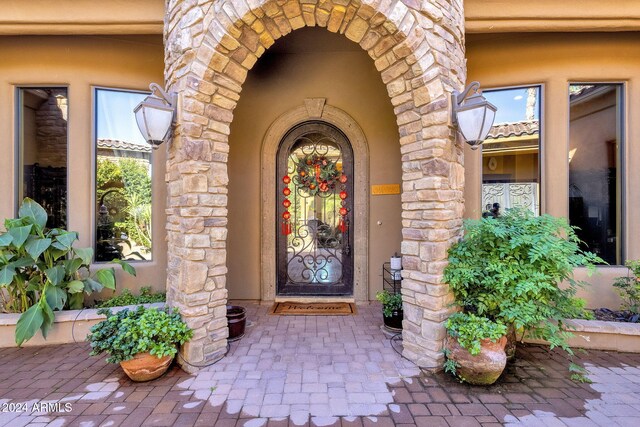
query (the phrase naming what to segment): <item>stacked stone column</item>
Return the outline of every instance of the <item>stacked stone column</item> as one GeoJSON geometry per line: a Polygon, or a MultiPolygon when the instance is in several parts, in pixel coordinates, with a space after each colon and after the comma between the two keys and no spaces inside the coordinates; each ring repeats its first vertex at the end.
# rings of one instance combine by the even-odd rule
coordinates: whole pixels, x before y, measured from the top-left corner
{"type": "Polygon", "coordinates": [[[180,120],[169,148],[167,180],[169,187],[168,218],[169,259],[167,286],[171,303],[180,308],[187,321],[196,331],[195,337],[181,352],[192,368],[222,356],[226,343],[226,304],[227,166],[229,126],[246,76],[261,55],[279,38],[303,26],[318,26],[344,35],[368,52],[386,85],[397,118],[403,175],[403,290],[405,309],[404,347],[406,356],[426,368],[436,368],[442,360],[443,321],[449,316],[450,293],[441,280],[448,247],[459,236],[463,207],[462,195],[463,183],[462,148],[456,141],[449,117],[449,92],[460,88],[465,77],[462,0],[456,0],[332,0],[232,0],[202,1],[172,0],[168,3],[165,27],[167,87],[181,93],[180,120]]]}

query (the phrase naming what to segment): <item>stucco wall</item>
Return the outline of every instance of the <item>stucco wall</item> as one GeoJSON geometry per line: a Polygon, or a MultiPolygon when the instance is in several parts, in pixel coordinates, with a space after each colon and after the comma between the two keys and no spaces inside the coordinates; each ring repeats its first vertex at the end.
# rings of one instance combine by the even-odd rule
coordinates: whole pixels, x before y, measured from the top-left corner
{"type": "MultiPolygon", "coordinates": [[[[640,177],[640,146],[635,144],[640,136],[640,126],[635,119],[640,111],[640,33],[611,33],[607,34],[539,34],[467,35],[468,81],[479,80],[483,89],[535,84],[542,84],[542,186],[541,195],[542,211],[557,216],[567,217],[569,212],[568,165],[569,139],[569,110],[568,87],[570,82],[619,82],[625,84],[625,114],[627,119],[624,127],[626,167],[626,210],[625,215],[626,259],[640,259],[640,240],[633,237],[640,235],[640,223],[637,219],[640,209],[640,193],[636,190],[640,177]]],[[[619,299],[611,285],[614,277],[627,274],[626,268],[608,266],[600,268],[595,276],[588,277],[583,270],[578,274],[593,285],[581,293],[591,307],[619,308],[619,299]]],[[[465,211],[467,217],[478,217],[480,213],[481,153],[465,149],[465,211]]]]}
{"type": "MultiPolygon", "coordinates": [[[[276,118],[287,111],[302,104],[306,97],[325,97],[328,104],[342,109],[354,118],[363,130],[369,144],[371,184],[401,184],[401,170],[399,138],[394,112],[385,88],[371,60],[363,50],[342,36],[332,34],[324,29],[301,29],[279,40],[277,44],[297,47],[274,47],[263,56],[249,73],[231,126],[229,162],[229,193],[228,276],[227,284],[230,299],[260,299],[260,189],[259,176],[261,144],[266,131],[276,118]],[[333,41],[335,48],[326,47],[333,41]],[[318,38],[328,42],[319,42],[318,38]]],[[[369,297],[373,300],[376,291],[382,289],[381,266],[395,252],[400,251],[401,233],[401,210],[400,195],[375,196],[370,196],[369,297]]],[[[354,190],[370,192],[370,188],[358,188],[354,190]]]]}
{"type": "MultiPolygon", "coordinates": [[[[16,135],[15,87],[23,85],[62,85],[68,87],[69,104],[68,209],[69,229],[78,231],[80,239],[77,246],[92,246],[94,237],[93,186],[93,127],[92,86],[99,86],[128,89],[147,90],[149,82],[163,82],[163,49],[161,36],[139,36],[101,37],[75,36],[35,37],[0,37],[0,97],[3,101],[0,105],[0,140],[0,218],[14,217],[17,202],[14,187],[16,148],[14,143],[16,135]]],[[[166,266],[165,217],[163,208],[166,200],[166,187],[164,182],[165,150],[156,150],[154,154],[153,187],[155,208],[153,221],[154,231],[154,261],[149,263],[136,263],[138,278],[125,277],[117,268],[120,289],[126,287],[135,289],[147,285],[157,289],[165,289],[166,266]]]]}

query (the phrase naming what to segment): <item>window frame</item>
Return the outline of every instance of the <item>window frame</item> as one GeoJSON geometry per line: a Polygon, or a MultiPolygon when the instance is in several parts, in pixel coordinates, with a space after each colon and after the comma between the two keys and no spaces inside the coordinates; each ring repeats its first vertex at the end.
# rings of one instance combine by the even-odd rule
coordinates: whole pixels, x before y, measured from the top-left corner
{"type": "MultiPolygon", "coordinates": [[[[618,153],[620,165],[620,228],[618,234],[620,253],[620,264],[598,264],[597,268],[617,268],[624,267],[627,260],[627,223],[629,216],[627,210],[627,159],[628,155],[627,134],[628,117],[627,110],[627,103],[628,81],[624,80],[580,79],[573,80],[568,78],[565,92],[567,103],[567,116],[566,131],[567,139],[566,146],[567,150],[566,157],[567,179],[566,185],[569,189],[570,181],[570,165],[569,161],[570,141],[571,123],[570,116],[571,112],[570,95],[569,89],[573,85],[616,85],[620,87],[619,100],[619,104],[616,108],[616,118],[619,129],[619,142],[618,153]]],[[[570,203],[567,198],[567,220],[569,220],[568,203],[570,203]]]]}
{"type": "Polygon", "coordinates": [[[66,158],[66,182],[67,208],[65,213],[67,229],[70,223],[69,197],[70,165],[69,136],[71,127],[70,124],[72,114],[70,98],[71,89],[69,84],[21,84],[17,83],[13,84],[14,98],[14,121],[13,125],[14,139],[14,186],[13,190],[14,198],[14,215],[17,219],[20,206],[25,196],[23,192],[24,186],[24,145],[22,140],[24,125],[24,121],[22,108],[23,104],[23,89],[57,89],[64,88],[66,91],[67,102],[68,106],[67,111],[67,126],[66,145],[67,149],[66,158]]]}
{"type": "MultiPolygon", "coordinates": [[[[91,234],[91,246],[94,251],[94,256],[91,264],[99,264],[102,266],[114,265],[109,261],[96,261],[95,257],[96,253],[97,237],[97,212],[96,210],[97,202],[97,107],[98,91],[124,92],[140,94],[147,96],[151,94],[148,89],[122,88],[113,86],[91,85],[91,186],[91,212],[90,216],[92,229],[91,234]]],[[[154,191],[154,171],[156,167],[155,162],[154,150],[152,149],[150,157],[151,171],[151,190],[152,224],[154,216],[154,208],[156,205],[156,191],[154,191]]],[[[150,253],[151,258],[147,260],[126,260],[131,264],[147,264],[156,262],[156,246],[153,242],[155,242],[155,226],[152,228],[152,247],[150,253]]]]}
{"type": "MultiPolygon", "coordinates": [[[[539,190],[539,210],[538,215],[542,215],[546,213],[546,177],[545,168],[546,160],[545,127],[546,114],[545,113],[545,96],[546,84],[542,82],[536,82],[532,83],[528,83],[500,86],[493,86],[482,88],[482,93],[504,90],[508,90],[525,89],[535,87],[539,88],[539,104],[538,108],[539,122],[539,138],[538,168],[539,190]]],[[[480,212],[483,211],[482,201],[483,169],[483,148],[481,144],[480,154],[478,161],[478,166],[480,174],[479,187],[479,192],[480,212]]]]}

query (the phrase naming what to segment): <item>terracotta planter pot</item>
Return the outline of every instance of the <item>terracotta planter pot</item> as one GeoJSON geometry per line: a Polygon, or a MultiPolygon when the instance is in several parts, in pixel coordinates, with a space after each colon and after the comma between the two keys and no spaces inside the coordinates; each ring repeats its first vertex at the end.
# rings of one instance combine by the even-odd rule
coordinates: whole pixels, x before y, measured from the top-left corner
{"type": "Polygon", "coordinates": [[[133,359],[121,362],[120,365],[123,370],[132,381],[141,382],[153,380],[159,377],[165,373],[173,360],[173,356],[167,356],[160,358],[147,352],[136,354],[133,359]]]}
{"type": "Polygon", "coordinates": [[[398,310],[393,312],[391,317],[385,317],[383,314],[383,320],[385,327],[389,330],[396,332],[402,330],[403,312],[402,310],[398,310]]]}
{"type": "Polygon", "coordinates": [[[454,360],[457,364],[456,373],[459,377],[470,384],[479,385],[489,385],[494,383],[502,373],[506,365],[507,358],[505,352],[506,336],[501,337],[498,341],[494,343],[487,339],[481,341],[481,352],[475,356],[472,355],[458,343],[457,339],[447,336],[446,347],[449,352],[448,359],[454,360]]]}

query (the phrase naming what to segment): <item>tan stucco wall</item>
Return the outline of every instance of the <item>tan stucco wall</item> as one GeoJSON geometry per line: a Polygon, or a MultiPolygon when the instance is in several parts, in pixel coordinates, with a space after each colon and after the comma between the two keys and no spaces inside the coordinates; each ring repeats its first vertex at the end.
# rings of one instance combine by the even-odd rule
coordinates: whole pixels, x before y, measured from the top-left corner
{"type": "Polygon", "coordinates": [[[32,35],[99,34],[162,34],[164,11],[164,0],[58,0],[54,1],[42,0],[17,1],[13,0],[0,0],[0,35],[32,35]]]}
{"type": "Polygon", "coordinates": [[[466,33],[487,33],[522,32],[526,31],[539,32],[562,31],[566,32],[575,31],[624,31],[637,30],[640,23],[640,3],[636,0],[615,0],[610,2],[599,0],[537,0],[533,1],[495,0],[464,0],[466,33]]]}
{"type": "MultiPolygon", "coordinates": [[[[325,97],[328,104],[342,109],[354,118],[363,130],[369,144],[371,184],[401,184],[401,175],[399,139],[395,116],[385,88],[371,60],[365,52],[359,49],[352,51],[335,51],[266,54],[249,73],[231,126],[229,164],[229,194],[228,275],[227,284],[230,299],[260,299],[260,188],[259,177],[261,144],[268,127],[283,113],[302,104],[306,97],[325,97]]],[[[369,296],[372,300],[382,287],[381,266],[395,252],[400,251],[401,233],[401,210],[400,195],[370,196],[369,296]]],[[[295,32],[279,41],[284,42],[299,35],[295,32]]],[[[371,191],[366,188],[359,188],[354,191],[371,191]]],[[[323,31],[330,35],[324,28],[310,31],[323,31]]]]}
{"type": "MultiPolygon", "coordinates": [[[[468,81],[479,80],[484,89],[535,84],[542,84],[542,153],[543,159],[541,200],[542,211],[557,216],[567,217],[569,212],[568,193],[569,110],[568,89],[569,82],[625,82],[626,125],[624,129],[626,144],[625,153],[627,162],[626,173],[626,259],[640,259],[640,240],[634,237],[640,235],[640,223],[637,219],[640,212],[640,196],[636,184],[640,179],[640,146],[634,143],[640,138],[640,126],[635,119],[640,112],[640,33],[612,33],[608,34],[499,34],[467,37],[468,81]]],[[[585,272],[578,273],[593,285],[582,294],[591,307],[618,307],[620,301],[611,285],[614,276],[626,275],[627,269],[619,267],[602,267],[596,276],[587,279],[585,272]]],[[[478,217],[480,213],[481,153],[465,149],[465,209],[467,217],[478,217]]]]}
{"type": "MultiPolygon", "coordinates": [[[[93,191],[93,145],[92,86],[142,90],[147,90],[149,82],[163,82],[163,49],[161,36],[81,37],[59,37],[0,37],[0,97],[3,101],[0,105],[0,132],[0,218],[14,217],[17,202],[14,192],[15,162],[15,87],[23,85],[62,85],[68,87],[69,105],[69,154],[68,209],[69,229],[79,232],[80,240],[77,246],[92,246],[94,233],[93,191]]],[[[165,150],[157,150],[154,154],[153,169],[153,194],[155,206],[153,222],[154,260],[149,263],[136,263],[138,278],[124,277],[117,268],[120,289],[125,287],[136,288],[147,285],[157,289],[164,289],[166,273],[165,215],[166,187],[164,182],[165,150]]]]}

